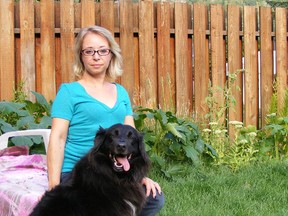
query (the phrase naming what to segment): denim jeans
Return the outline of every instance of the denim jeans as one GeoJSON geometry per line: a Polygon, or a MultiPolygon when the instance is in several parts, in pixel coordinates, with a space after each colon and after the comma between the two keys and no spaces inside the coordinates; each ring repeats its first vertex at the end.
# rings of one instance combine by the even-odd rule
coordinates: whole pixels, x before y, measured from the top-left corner
{"type": "MultiPolygon", "coordinates": [[[[147,198],[146,204],[142,210],[139,216],[154,216],[161,210],[164,205],[165,200],[164,198],[163,191],[160,195],[157,191],[157,195],[154,199],[151,193],[147,198]]],[[[61,178],[60,180],[61,184],[68,183],[71,179],[71,172],[64,172],[66,173],[61,173],[61,178]]],[[[145,186],[143,186],[144,191],[145,190],[145,186]]]]}

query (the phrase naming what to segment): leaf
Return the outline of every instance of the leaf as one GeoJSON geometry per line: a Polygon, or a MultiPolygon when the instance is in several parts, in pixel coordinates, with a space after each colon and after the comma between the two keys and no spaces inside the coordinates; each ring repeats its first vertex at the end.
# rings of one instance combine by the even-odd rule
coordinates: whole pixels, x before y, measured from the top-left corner
{"type": "Polygon", "coordinates": [[[166,164],[165,160],[161,157],[154,153],[153,152],[150,156],[151,161],[155,162],[156,164],[162,168],[164,168],[165,164],[166,164]]]}
{"type": "Polygon", "coordinates": [[[43,143],[44,142],[42,136],[28,136],[32,139],[33,143],[38,144],[43,143]]]}
{"type": "Polygon", "coordinates": [[[206,143],[205,144],[206,148],[210,151],[213,156],[218,157],[217,151],[210,145],[206,143]]]}
{"type": "Polygon", "coordinates": [[[169,148],[175,155],[179,155],[181,151],[181,145],[179,143],[175,142],[173,142],[169,147],[169,148]]]}
{"type": "Polygon", "coordinates": [[[12,137],[11,140],[14,145],[19,146],[29,146],[29,147],[33,145],[33,143],[31,139],[32,138],[21,136],[23,137],[12,137]]]}
{"type": "Polygon", "coordinates": [[[204,152],[204,148],[205,144],[203,140],[201,139],[197,139],[195,149],[196,147],[196,149],[199,153],[203,153],[204,152]]]}
{"type": "Polygon", "coordinates": [[[52,118],[49,116],[43,116],[41,119],[40,123],[41,127],[39,127],[43,129],[50,128],[52,124],[52,118]]]}
{"type": "Polygon", "coordinates": [[[186,155],[186,156],[192,160],[195,165],[198,165],[200,161],[199,162],[198,152],[191,146],[186,145],[184,146],[183,147],[184,151],[185,149],[186,155]]]}
{"type": "Polygon", "coordinates": [[[29,128],[29,124],[30,125],[34,123],[34,118],[31,116],[27,116],[20,118],[17,122],[17,128],[20,129],[25,128],[29,128]]]}
{"type": "Polygon", "coordinates": [[[145,133],[144,138],[144,142],[146,143],[150,143],[148,142],[153,143],[154,143],[156,139],[155,135],[152,133],[145,133]]]}
{"type": "Polygon", "coordinates": [[[283,121],[287,124],[288,124],[288,115],[287,117],[283,117],[283,121]]]}
{"type": "Polygon", "coordinates": [[[284,127],[280,125],[273,124],[268,126],[267,127],[267,128],[271,128],[272,129],[271,134],[271,135],[275,135],[276,134],[283,129],[284,129],[284,127]]]}
{"type": "Polygon", "coordinates": [[[51,107],[50,106],[50,105],[42,94],[40,94],[34,91],[31,91],[34,95],[35,96],[38,103],[47,108],[51,107]]]}
{"type": "Polygon", "coordinates": [[[182,135],[178,132],[176,128],[177,124],[173,123],[169,123],[166,125],[166,129],[170,132],[175,136],[181,139],[182,139],[182,135]]]}
{"type": "Polygon", "coordinates": [[[1,127],[1,131],[3,131],[3,133],[9,132],[12,131],[16,131],[17,129],[18,128],[14,128],[11,124],[3,122],[5,123],[2,123],[1,121],[2,126],[1,127]]]}
{"type": "Polygon", "coordinates": [[[43,95],[33,91],[30,91],[35,95],[37,103],[32,103],[30,107],[30,111],[32,108],[32,110],[34,109],[39,115],[38,111],[39,112],[42,114],[42,113],[46,113],[49,117],[51,114],[51,109],[52,105],[48,103],[44,96],[43,95]]]}
{"type": "Polygon", "coordinates": [[[4,114],[15,113],[19,115],[20,116],[26,116],[30,114],[25,110],[23,110],[21,109],[25,107],[25,104],[19,103],[7,102],[3,101],[5,102],[0,102],[0,111],[4,114]]]}
{"type": "Polygon", "coordinates": [[[159,121],[162,126],[162,127],[166,125],[168,121],[167,119],[166,112],[165,114],[162,110],[158,110],[155,115],[156,119],[159,121]]]}
{"type": "Polygon", "coordinates": [[[164,169],[166,170],[161,170],[164,172],[165,176],[169,178],[174,178],[172,177],[180,174],[184,172],[185,171],[185,167],[182,165],[178,164],[176,165],[171,165],[168,167],[164,169]]]}

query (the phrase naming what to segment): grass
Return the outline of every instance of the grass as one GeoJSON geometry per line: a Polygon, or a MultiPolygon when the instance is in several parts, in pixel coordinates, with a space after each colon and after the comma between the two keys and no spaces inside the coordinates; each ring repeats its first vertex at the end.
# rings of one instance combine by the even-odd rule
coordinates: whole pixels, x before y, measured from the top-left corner
{"type": "Polygon", "coordinates": [[[280,162],[268,162],[257,164],[252,164],[246,167],[243,167],[234,173],[230,169],[223,167],[207,167],[200,170],[196,170],[192,167],[186,176],[169,181],[161,177],[156,174],[152,174],[152,178],[160,183],[165,195],[165,205],[159,216],[230,216],[234,215],[241,216],[247,216],[251,215],[260,216],[280,216],[288,215],[287,200],[288,202],[288,161],[280,162]]]}

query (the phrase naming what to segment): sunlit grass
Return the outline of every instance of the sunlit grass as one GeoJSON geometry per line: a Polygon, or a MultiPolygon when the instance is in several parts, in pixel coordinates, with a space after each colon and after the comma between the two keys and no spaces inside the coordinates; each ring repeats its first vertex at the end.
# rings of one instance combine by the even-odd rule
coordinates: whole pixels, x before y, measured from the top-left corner
{"type": "Polygon", "coordinates": [[[154,174],[153,178],[158,181],[161,185],[165,194],[166,201],[165,206],[159,215],[162,216],[188,216],[192,215],[207,216],[227,216],[231,215],[245,216],[250,215],[265,216],[288,215],[287,201],[288,199],[288,161],[284,162],[273,162],[249,165],[240,169],[236,172],[233,172],[229,169],[224,167],[212,168],[205,168],[198,170],[191,168],[189,173],[185,176],[172,181],[168,181],[154,174]]]}

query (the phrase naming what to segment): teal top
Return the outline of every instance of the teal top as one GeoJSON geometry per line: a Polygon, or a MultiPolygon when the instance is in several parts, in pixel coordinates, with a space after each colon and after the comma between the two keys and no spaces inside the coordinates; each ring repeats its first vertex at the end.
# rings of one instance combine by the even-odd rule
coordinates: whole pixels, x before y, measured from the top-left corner
{"type": "Polygon", "coordinates": [[[64,153],[64,159],[62,168],[62,172],[70,172],[78,160],[88,152],[93,145],[95,136],[100,126],[103,128],[107,128],[116,123],[124,123],[124,120],[127,115],[133,115],[130,99],[128,94],[124,87],[116,83],[115,83],[117,90],[117,103],[111,108],[89,95],[81,84],[77,82],[73,82],[71,83],[66,83],[61,85],[52,106],[52,112],[51,114],[52,118],[61,118],[70,121],[66,143],[64,153]]]}

